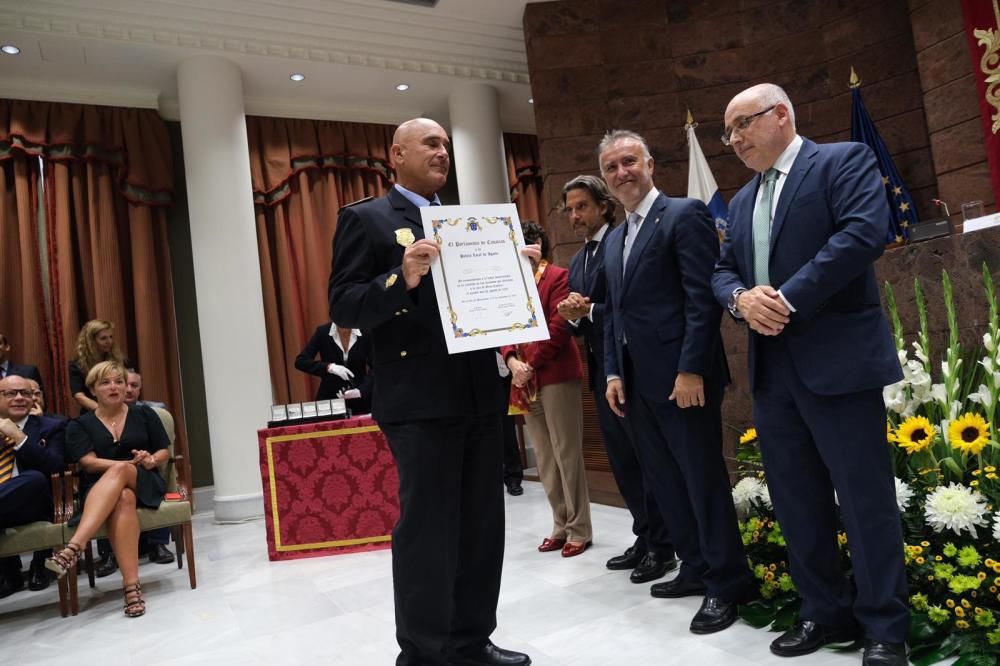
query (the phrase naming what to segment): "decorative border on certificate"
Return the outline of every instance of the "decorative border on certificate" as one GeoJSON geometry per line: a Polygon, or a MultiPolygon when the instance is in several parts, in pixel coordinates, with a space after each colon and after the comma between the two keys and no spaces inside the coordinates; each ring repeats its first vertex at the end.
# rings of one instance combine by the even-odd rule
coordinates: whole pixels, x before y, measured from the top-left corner
{"type": "MultiPolygon", "coordinates": [[[[516,322],[510,326],[496,329],[482,329],[474,328],[468,331],[459,326],[457,314],[453,306],[447,280],[447,269],[442,255],[440,262],[442,274],[444,278],[445,294],[453,332],[456,338],[467,337],[502,331],[512,331],[538,327],[538,320],[534,305],[534,301],[529,291],[523,272],[521,276],[525,299],[525,308],[529,316],[525,322],[516,322]]],[[[511,241],[511,246],[516,260],[520,258],[519,252],[520,248],[511,217],[483,217],[479,218],[471,216],[466,218],[455,218],[435,219],[431,221],[435,241],[441,244],[442,240],[440,230],[446,225],[450,227],[455,227],[464,223],[466,232],[476,232],[483,228],[484,224],[494,225],[499,223],[508,227],[508,236],[511,241]]]]}

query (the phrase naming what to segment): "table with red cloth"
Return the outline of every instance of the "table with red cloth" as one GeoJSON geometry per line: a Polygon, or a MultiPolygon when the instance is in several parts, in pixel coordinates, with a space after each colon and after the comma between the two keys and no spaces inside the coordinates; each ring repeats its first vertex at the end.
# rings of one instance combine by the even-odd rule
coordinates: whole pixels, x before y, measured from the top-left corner
{"type": "Polygon", "coordinates": [[[351,419],[263,429],[258,431],[258,439],[269,559],[273,561],[386,548],[390,545],[391,533],[399,514],[397,470],[385,437],[369,415],[351,419]]]}

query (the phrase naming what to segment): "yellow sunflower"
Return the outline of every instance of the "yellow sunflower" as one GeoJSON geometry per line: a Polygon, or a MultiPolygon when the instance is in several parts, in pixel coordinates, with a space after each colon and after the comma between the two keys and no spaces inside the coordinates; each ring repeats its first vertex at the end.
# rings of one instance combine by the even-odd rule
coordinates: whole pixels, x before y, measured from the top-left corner
{"type": "Polygon", "coordinates": [[[741,445],[751,443],[757,440],[758,438],[757,432],[755,428],[751,427],[744,432],[741,436],[739,442],[741,445]]]}
{"type": "Polygon", "coordinates": [[[896,440],[898,445],[910,454],[922,451],[930,447],[933,441],[936,429],[927,418],[920,416],[914,416],[906,419],[899,427],[896,433],[896,440]]]}
{"type": "Polygon", "coordinates": [[[948,432],[949,440],[953,448],[968,454],[978,455],[989,442],[989,424],[981,415],[972,413],[965,413],[949,425],[948,432]]]}

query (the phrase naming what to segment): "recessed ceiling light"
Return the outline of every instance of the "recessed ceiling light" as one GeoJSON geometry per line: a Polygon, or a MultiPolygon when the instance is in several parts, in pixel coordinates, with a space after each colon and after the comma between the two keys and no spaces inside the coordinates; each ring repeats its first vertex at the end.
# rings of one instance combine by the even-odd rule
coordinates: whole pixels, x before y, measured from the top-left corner
{"type": "Polygon", "coordinates": [[[534,101],[532,96],[531,98],[528,99],[528,103],[531,104],[533,104],[534,101]]]}
{"type": "Polygon", "coordinates": [[[299,73],[292,73],[289,78],[293,81],[298,82],[302,81],[306,78],[303,74],[299,73]]]}
{"type": "Polygon", "coordinates": [[[10,55],[16,55],[20,53],[20,49],[14,45],[4,44],[0,49],[4,53],[10,55]]]}
{"type": "Polygon", "coordinates": [[[404,83],[400,83],[395,86],[396,90],[401,92],[406,91],[410,88],[409,84],[404,83]]]}

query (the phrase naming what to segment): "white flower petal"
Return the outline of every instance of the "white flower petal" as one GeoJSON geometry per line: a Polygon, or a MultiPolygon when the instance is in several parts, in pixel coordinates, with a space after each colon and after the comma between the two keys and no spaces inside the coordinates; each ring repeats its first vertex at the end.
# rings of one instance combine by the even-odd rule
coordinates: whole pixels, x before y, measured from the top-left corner
{"type": "Polygon", "coordinates": [[[981,493],[963,485],[952,483],[946,487],[938,487],[928,495],[924,508],[925,517],[929,526],[939,533],[947,529],[958,535],[967,530],[973,537],[978,537],[976,527],[987,525],[987,519],[984,514],[987,500],[981,493]]]}

